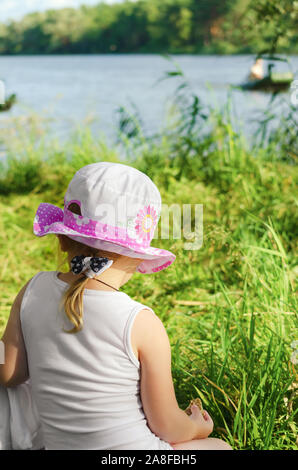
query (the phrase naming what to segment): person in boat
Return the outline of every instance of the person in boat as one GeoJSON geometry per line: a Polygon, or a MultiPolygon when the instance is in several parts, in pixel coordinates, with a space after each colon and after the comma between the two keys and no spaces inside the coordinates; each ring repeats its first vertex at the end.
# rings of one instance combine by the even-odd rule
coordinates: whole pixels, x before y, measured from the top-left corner
{"type": "Polygon", "coordinates": [[[255,62],[251,68],[249,76],[250,81],[251,80],[259,80],[264,78],[263,63],[263,59],[259,58],[255,61],[255,62]]]}

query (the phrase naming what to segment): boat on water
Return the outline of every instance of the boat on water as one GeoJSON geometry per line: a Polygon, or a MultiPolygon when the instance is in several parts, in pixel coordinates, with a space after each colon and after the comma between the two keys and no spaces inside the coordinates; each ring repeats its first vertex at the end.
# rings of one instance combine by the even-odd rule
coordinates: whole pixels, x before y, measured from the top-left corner
{"type": "Polygon", "coordinates": [[[287,90],[290,86],[294,78],[294,75],[291,69],[291,66],[288,59],[279,57],[271,56],[263,57],[257,57],[255,63],[251,69],[251,71],[247,81],[239,85],[240,88],[244,90],[258,90],[268,92],[275,92],[283,91],[287,90]],[[286,62],[288,66],[289,70],[284,72],[277,72],[273,70],[275,65],[274,61],[286,62]],[[263,61],[268,61],[267,71],[265,75],[262,71],[263,61]]]}
{"type": "Polygon", "coordinates": [[[8,96],[4,103],[0,104],[0,112],[7,111],[11,108],[16,101],[16,94],[12,94],[8,96]]]}
{"type": "Polygon", "coordinates": [[[258,79],[249,81],[240,85],[243,90],[253,90],[272,91],[274,92],[287,90],[290,86],[293,80],[294,76],[291,72],[286,73],[272,73],[270,76],[266,76],[262,79],[258,79]]]}

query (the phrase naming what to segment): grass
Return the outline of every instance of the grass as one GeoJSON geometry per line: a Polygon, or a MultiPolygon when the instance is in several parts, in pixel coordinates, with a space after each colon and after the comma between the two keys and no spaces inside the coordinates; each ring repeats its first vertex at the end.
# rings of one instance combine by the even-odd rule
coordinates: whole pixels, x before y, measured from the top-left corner
{"type": "MultiPolygon", "coordinates": [[[[297,265],[295,188],[297,184],[297,170],[293,162],[275,152],[271,142],[268,147],[258,146],[248,150],[242,135],[236,133],[230,123],[217,113],[209,118],[214,120],[212,131],[201,137],[191,120],[186,131],[165,133],[158,139],[145,138],[139,128],[125,142],[126,162],[146,172],[158,186],[165,204],[204,204],[204,240],[200,250],[184,250],[185,239],[157,239],[151,244],[173,251],[177,256],[175,263],[164,271],[150,276],[136,274],[123,290],[136,299],[152,307],[165,324],[172,347],[172,371],[177,400],[181,408],[185,409],[191,398],[200,397],[215,422],[214,436],[225,438],[235,449],[297,449],[296,426],[297,375],[291,359],[291,342],[297,339],[297,302],[295,294],[295,280],[297,265]]],[[[35,138],[32,130],[11,130],[7,144],[8,157],[0,172],[0,261],[1,298],[0,303],[0,335],[4,329],[14,297],[25,283],[39,270],[58,270],[57,242],[53,235],[37,239],[32,232],[33,219],[39,202],[50,202],[62,207],[65,190],[75,171],[84,165],[96,161],[124,161],[118,151],[93,138],[88,131],[80,133],[63,146],[35,138]]],[[[197,114],[197,124],[202,126],[202,118],[197,114]]],[[[66,265],[58,269],[67,271],[66,265]]]]}

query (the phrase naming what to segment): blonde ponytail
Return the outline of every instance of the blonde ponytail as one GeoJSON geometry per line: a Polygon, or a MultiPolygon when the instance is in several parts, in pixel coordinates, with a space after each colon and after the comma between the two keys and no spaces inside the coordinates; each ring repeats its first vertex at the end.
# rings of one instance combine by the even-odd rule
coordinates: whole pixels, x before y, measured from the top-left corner
{"type": "MultiPolygon", "coordinates": [[[[60,309],[65,311],[66,316],[73,325],[71,330],[63,330],[68,333],[77,333],[83,328],[83,296],[86,284],[90,278],[83,276],[83,277],[76,278],[63,294],[60,303],[60,309]]],[[[90,256],[107,257],[116,261],[121,255],[116,253],[100,250],[87,246],[64,235],[59,235],[60,239],[63,243],[64,247],[63,251],[67,251],[68,254],[66,258],[62,261],[61,244],[58,245],[58,268],[67,262],[70,270],[70,261],[74,256],[83,254],[86,256],[90,256]]]]}
{"type": "Polygon", "coordinates": [[[65,332],[70,333],[77,333],[82,329],[83,325],[83,294],[87,283],[89,279],[88,277],[84,277],[75,280],[64,293],[60,302],[60,308],[64,308],[65,313],[69,320],[74,326],[71,330],[64,330],[65,332]]]}

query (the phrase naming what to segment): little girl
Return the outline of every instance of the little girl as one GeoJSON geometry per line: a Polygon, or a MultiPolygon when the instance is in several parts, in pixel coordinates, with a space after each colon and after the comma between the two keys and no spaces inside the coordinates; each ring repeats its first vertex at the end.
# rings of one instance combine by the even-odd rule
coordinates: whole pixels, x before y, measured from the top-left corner
{"type": "Polygon", "coordinates": [[[52,233],[58,237],[61,250],[67,253],[69,273],[40,271],[22,288],[14,301],[3,338],[5,346],[5,364],[0,365],[0,383],[11,388],[26,381],[30,377],[33,397],[40,417],[46,449],[170,450],[177,449],[231,449],[229,445],[218,439],[208,437],[213,429],[213,421],[206,411],[202,413],[195,406],[190,416],[180,409],[176,400],[171,371],[171,349],[166,331],[161,321],[151,308],[134,300],[120,289],[132,276],[134,272],[153,273],[168,267],[176,258],[171,252],[150,246],[161,211],[160,193],[149,177],[132,167],[122,164],[103,162],[87,165],[76,172],[68,187],[64,200],[64,210],[47,203],[40,203],[36,213],[33,226],[34,234],[40,237],[52,233]]]}

